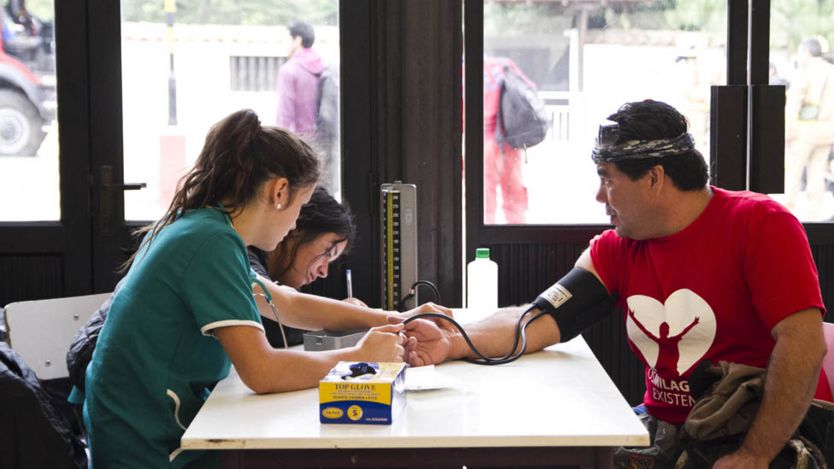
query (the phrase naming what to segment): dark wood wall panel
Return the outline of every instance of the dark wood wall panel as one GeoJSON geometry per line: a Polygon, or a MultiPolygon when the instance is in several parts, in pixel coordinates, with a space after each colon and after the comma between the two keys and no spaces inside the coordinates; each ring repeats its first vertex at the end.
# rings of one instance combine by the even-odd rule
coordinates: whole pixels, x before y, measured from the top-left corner
{"type": "Polygon", "coordinates": [[[419,239],[418,264],[419,278],[436,284],[444,301],[457,304],[461,303],[462,211],[461,198],[462,158],[462,135],[458,130],[450,133],[449,129],[459,129],[462,118],[462,80],[460,67],[462,54],[462,6],[458,0],[437,0],[416,2],[407,0],[403,4],[402,91],[400,100],[402,140],[399,152],[402,163],[403,182],[417,183],[419,239]]]}
{"type": "Polygon", "coordinates": [[[57,255],[23,255],[0,255],[0,308],[11,302],[19,301],[59,297],[64,296],[63,256],[57,255]]]}
{"type": "Polygon", "coordinates": [[[460,305],[462,241],[461,170],[461,108],[452,104],[462,102],[462,80],[460,69],[462,53],[461,0],[426,0],[418,2],[407,0],[342,0],[340,31],[343,45],[367,42],[367,47],[342,49],[342,89],[352,90],[342,95],[343,114],[351,118],[343,120],[343,196],[354,211],[360,235],[346,261],[353,269],[353,292],[373,307],[380,304],[380,237],[379,184],[400,181],[417,185],[419,238],[419,278],[436,283],[445,302],[460,305]]]}
{"type": "Polygon", "coordinates": [[[542,291],[570,270],[581,253],[587,246],[587,242],[581,243],[535,244],[509,244],[487,245],[490,249],[490,258],[498,263],[499,279],[499,305],[503,306],[526,303],[533,299],[542,291]]]}

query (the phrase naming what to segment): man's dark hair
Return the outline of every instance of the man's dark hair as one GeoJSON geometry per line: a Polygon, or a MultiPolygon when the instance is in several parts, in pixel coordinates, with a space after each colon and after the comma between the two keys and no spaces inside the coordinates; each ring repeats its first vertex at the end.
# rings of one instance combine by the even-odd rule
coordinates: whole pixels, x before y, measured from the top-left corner
{"type": "MultiPolygon", "coordinates": [[[[668,104],[651,100],[627,103],[607,119],[619,123],[619,137],[616,143],[634,140],[658,140],[675,138],[687,132],[687,121],[685,117],[668,104]]],[[[661,165],[675,186],[682,191],[701,190],[707,183],[709,178],[707,165],[701,153],[695,148],[679,154],[658,158],[619,161],[614,163],[617,169],[633,180],[641,178],[654,166],[661,165]]]]}
{"type": "Polygon", "coordinates": [[[302,45],[304,48],[308,48],[312,47],[315,41],[315,35],[314,28],[308,23],[301,21],[296,21],[290,25],[289,30],[291,38],[302,37],[302,45]]]}
{"type": "Polygon", "coordinates": [[[818,57],[822,56],[822,46],[818,38],[814,37],[808,37],[803,40],[800,45],[802,49],[806,50],[811,57],[818,57]]]}

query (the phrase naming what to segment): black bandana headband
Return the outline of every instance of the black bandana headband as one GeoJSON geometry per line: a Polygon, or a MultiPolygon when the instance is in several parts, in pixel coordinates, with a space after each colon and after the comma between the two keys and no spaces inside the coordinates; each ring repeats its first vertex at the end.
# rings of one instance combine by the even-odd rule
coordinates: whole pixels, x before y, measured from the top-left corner
{"type": "Polygon", "coordinates": [[[685,133],[671,139],[649,140],[632,140],[614,144],[620,131],[615,123],[610,122],[600,126],[599,136],[592,152],[592,158],[595,163],[610,163],[619,161],[658,158],[680,154],[694,149],[694,141],[690,133],[685,133]]]}

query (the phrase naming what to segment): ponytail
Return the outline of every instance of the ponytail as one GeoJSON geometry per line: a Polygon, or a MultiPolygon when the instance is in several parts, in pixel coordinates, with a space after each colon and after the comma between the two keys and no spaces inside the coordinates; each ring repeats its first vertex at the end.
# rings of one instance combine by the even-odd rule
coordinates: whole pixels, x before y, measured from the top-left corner
{"type": "MultiPolygon", "coordinates": [[[[319,162],[314,152],[307,143],[285,130],[272,126],[262,126],[255,112],[247,109],[235,112],[214,125],[208,133],[202,150],[191,170],[180,179],[177,190],[165,214],[155,223],[138,230],[136,234],[150,233],[142,243],[150,243],[162,228],[172,223],[187,211],[206,207],[219,206],[222,202],[227,213],[233,217],[238,214],[254,199],[263,183],[277,177],[285,177],[289,182],[289,203],[293,200],[297,188],[313,185],[317,182],[320,174],[319,162]]],[[[125,263],[125,270],[132,262],[135,255],[125,263]]]]}

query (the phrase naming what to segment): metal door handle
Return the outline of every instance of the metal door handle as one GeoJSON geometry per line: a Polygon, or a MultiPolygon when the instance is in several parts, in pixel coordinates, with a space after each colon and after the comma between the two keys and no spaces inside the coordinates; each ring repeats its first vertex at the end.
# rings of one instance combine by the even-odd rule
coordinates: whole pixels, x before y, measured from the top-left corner
{"type": "Polygon", "coordinates": [[[147,183],[113,183],[113,168],[109,165],[102,165],[100,168],[100,186],[101,188],[99,198],[99,225],[103,234],[108,235],[111,233],[114,219],[112,199],[113,192],[117,191],[140,190],[147,187],[147,183]]]}
{"type": "Polygon", "coordinates": [[[124,191],[135,190],[139,190],[147,187],[147,183],[141,182],[143,183],[132,183],[112,184],[108,184],[101,186],[106,190],[120,190],[124,191]]]}

